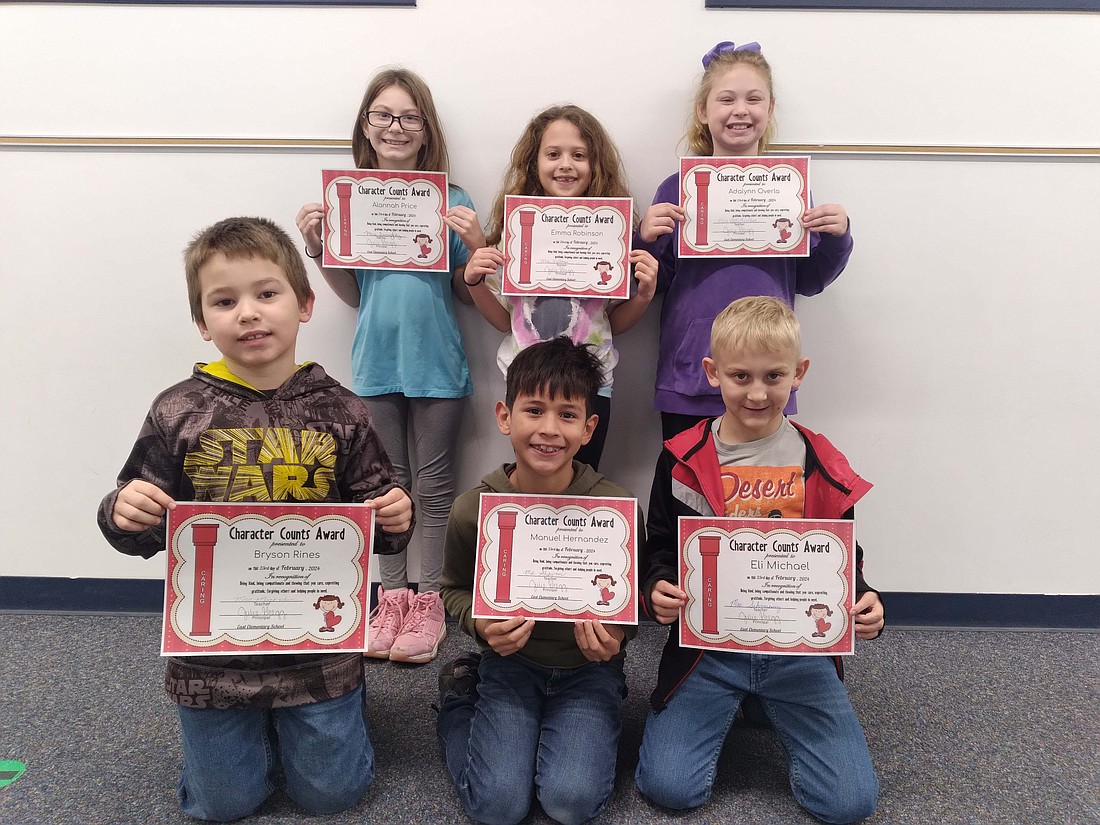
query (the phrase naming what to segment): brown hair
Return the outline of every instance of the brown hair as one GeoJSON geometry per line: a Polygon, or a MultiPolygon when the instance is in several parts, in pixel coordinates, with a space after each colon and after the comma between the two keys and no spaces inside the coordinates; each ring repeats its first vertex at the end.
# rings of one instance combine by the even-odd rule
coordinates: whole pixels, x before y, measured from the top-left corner
{"type": "Polygon", "coordinates": [[[425,120],[424,141],[416,160],[416,169],[448,173],[449,169],[448,154],[444,132],[438,117],[430,89],[420,76],[408,69],[391,67],[379,71],[370,81],[358,110],[352,133],[352,154],[357,168],[379,168],[377,155],[363,129],[366,113],[373,102],[384,90],[395,86],[402,89],[408,93],[421,117],[425,120]]]}
{"type": "Polygon", "coordinates": [[[197,233],[184,251],[185,275],[192,319],[197,322],[204,322],[199,272],[215,254],[223,254],[227,259],[258,258],[272,262],[282,270],[300,305],[304,305],[313,294],[302,258],[295,245],[285,231],[268,219],[256,217],[236,217],[225,219],[197,233]]]}
{"type": "MultiPolygon", "coordinates": [[[[721,52],[713,57],[704,70],[697,87],[686,133],[684,138],[690,154],[701,156],[712,156],[714,151],[713,141],[707,124],[700,122],[698,115],[700,110],[705,110],[708,97],[716,79],[737,65],[747,65],[757,70],[766,82],[769,94],[774,102],[775,98],[771,66],[760,51],[737,49],[721,52]]],[[[774,136],[775,122],[772,118],[759,142],[758,152],[762,154],[766,152],[774,136]]]]}
{"type": "Polygon", "coordinates": [[[550,107],[535,115],[526,126],[514,148],[501,190],[496,197],[487,225],[487,240],[490,245],[498,244],[503,233],[505,195],[522,195],[537,196],[545,194],[538,177],[538,154],[543,135],[548,126],[555,121],[564,120],[574,125],[587,145],[592,178],[584,197],[631,197],[626,184],[626,176],[620,153],[601,123],[590,113],[576,105],[567,104],[550,107]]]}

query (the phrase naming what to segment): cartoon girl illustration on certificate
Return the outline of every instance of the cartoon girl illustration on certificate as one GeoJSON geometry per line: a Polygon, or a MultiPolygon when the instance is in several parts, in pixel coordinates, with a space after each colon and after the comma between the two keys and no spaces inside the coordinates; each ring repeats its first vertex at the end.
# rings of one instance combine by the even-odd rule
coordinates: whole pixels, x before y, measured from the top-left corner
{"type": "Polygon", "coordinates": [[[416,257],[423,259],[427,259],[431,251],[431,237],[423,232],[414,236],[414,244],[418,245],[420,249],[420,254],[416,257]]]}
{"type": "Polygon", "coordinates": [[[825,638],[826,632],[832,627],[831,623],[826,621],[826,617],[832,617],[832,610],[826,604],[817,603],[810,606],[805,613],[815,621],[816,630],[812,634],[812,638],[825,638]]]}
{"type": "Polygon", "coordinates": [[[597,606],[610,606],[610,600],[614,598],[615,594],[610,588],[617,584],[614,578],[609,574],[597,574],[592,580],[592,584],[600,589],[600,598],[596,603],[597,606]]]}
{"type": "Polygon", "coordinates": [[[606,285],[611,279],[611,271],[612,265],[609,261],[604,260],[597,262],[593,268],[600,274],[600,285],[606,285]]]}
{"type": "Polygon", "coordinates": [[[339,624],[342,620],[342,616],[338,615],[335,611],[344,607],[344,604],[338,596],[326,594],[319,597],[314,604],[315,609],[324,611],[323,620],[323,625],[318,632],[335,632],[335,626],[339,624]]]}
{"type": "Polygon", "coordinates": [[[773,228],[778,228],[779,232],[779,238],[778,243],[782,244],[787,242],[790,238],[792,234],[790,230],[793,225],[792,221],[788,218],[784,217],[780,217],[775,220],[773,224],[773,228]]]}

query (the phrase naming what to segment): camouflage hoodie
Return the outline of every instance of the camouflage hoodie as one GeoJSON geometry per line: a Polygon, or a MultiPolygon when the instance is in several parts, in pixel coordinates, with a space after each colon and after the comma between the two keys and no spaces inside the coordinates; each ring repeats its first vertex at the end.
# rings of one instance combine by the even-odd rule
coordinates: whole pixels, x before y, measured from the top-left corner
{"type": "MultiPolygon", "coordinates": [[[[396,486],[394,472],[362,400],[328,376],[320,365],[307,363],[274,392],[267,394],[246,384],[219,363],[196,365],[190,378],[162,392],[153,403],[114,490],[101,501],[97,521],[107,541],[119,552],[149,558],[166,548],[163,524],[137,533],[119,530],[110,519],[119,489],[137,478],[154,484],[178,501],[256,502],[358,502],[381,495],[396,486]]],[[[362,682],[361,654],[327,654],[230,655],[169,659],[164,682],[169,696],[183,706],[220,708],[293,706],[336,698],[352,691],[362,682]]],[[[374,551],[389,554],[405,549],[412,530],[399,534],[376,531],[374,551]]]]}

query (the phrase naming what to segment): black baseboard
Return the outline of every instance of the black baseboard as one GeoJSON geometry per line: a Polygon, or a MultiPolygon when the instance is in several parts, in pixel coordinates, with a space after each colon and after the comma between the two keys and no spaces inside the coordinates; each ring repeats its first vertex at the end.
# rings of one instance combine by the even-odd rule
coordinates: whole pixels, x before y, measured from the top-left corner
{"type": "Polygon", "coordinates": [[[1100,595],[988,594],[895,592],[882,594],[889,627],[929,627],[1049,629],[1100,629],[1100,595]]]}
{"type": "Polygon", "coordinates": [[[161,614],[164,606],[164,580],[36,577],[0,577],[0,610],[25,612],[161,614]]]}
{"type": "MultiPolygon", "coordinates": [[[[1013,628],[1028,629],[1100,629],[1100,595],[986,594],[894,592],[883,594],[889,627],[1013,628]]],[[[163,580],[30,577],[0,577],[0,612],[27,612],[159,614],[163,610],[163,580]]]]}

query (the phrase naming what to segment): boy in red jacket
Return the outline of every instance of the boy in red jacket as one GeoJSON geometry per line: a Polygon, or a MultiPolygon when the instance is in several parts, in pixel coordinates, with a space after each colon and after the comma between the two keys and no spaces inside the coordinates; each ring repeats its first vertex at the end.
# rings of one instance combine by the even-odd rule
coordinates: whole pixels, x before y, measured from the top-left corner
{"type": "MultiPolygon", "coordinates": [[[[810,361],[801,355],[799,325],[791,309],[773,297],[747,297],[731,303],[714,321],[709,356],[702,361],[710,385],[720,389],[726,410],[720,417],[706,420],[666,442],[655,473],[640,573],[647,612],[661,624],[674,624],[688,596],[677,586],[678,516],[852,518],[854,505],[872,486],[853,471],[844,456],[823,437],[787,420],[783,413],[791,392],[803,380],[810,361]],[[785,483],[723,486],[722,470],[737,467],[737,475],[785,483]],[[755,495],[761,488],[779,491],[766,501],[755,495]]],[[[675,626],[663,651],[635,779],[643,795],[668,808],[687,809],[704,805],[712,791],[718,757],[740,704],[748,693],[757,696],[787,752],[792,790],[798,803],[824,822],[841,823],[859,821],[875,811],[878,785],[864,736],[832,659],[826,656],[782,656],[680,648],[675,626]]],[[[862,579],[862,550],[857,546],[856,603],[852,610],[857,638],[870,639],[880,635],[885,619],[880,598],[862,579]]]]}

